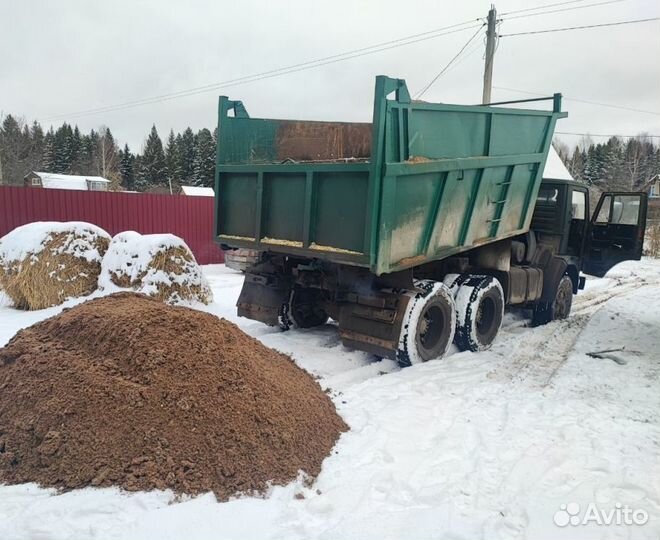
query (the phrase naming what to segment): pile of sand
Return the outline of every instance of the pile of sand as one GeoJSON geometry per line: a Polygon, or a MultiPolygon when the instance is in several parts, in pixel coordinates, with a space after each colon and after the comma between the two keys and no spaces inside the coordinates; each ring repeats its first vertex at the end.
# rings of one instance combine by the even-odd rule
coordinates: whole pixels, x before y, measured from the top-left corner
{"type": "Polygon", "coordinates": [[[118,287],[133,290],[172,304],[194,301],[206,304],[212,301],[212,293],[205,278],[190,249],[182,239],[172,234],[156,234],[144,235],[131,231],[118,233],[113,239],[103,260],[99,282],[99,288],[106,290],[114,290],[118,287]]]}
{"type": "Polygon", "coordinates": [[[96,290],[101,266],[101,260],[107,249],[111,238],[104,230],[92,224],[80,222],[37,222],[18,227],[0,239],[0,286],[19,309],[37,310],[60,304],[68,298],[87,295],[96,290]]]}
{"type": "Polygon", "coordinates": [[[0,483],[34,482],[67,490],[87,486],[119,486],[127,490],[171,489],[178,493],[196,494],[212,490],[221,501],[240,492],[261,492],[271,483],[279,486],[296,478],[299,469],[314,477],[346,425],[336,413],[334,405],[309,374],[296,366],[290,358],[266,347],[224,319],[183,307],[173,307],[135,293],[118,293],[76,306],[20,332],[0,352],[0,483]]]}

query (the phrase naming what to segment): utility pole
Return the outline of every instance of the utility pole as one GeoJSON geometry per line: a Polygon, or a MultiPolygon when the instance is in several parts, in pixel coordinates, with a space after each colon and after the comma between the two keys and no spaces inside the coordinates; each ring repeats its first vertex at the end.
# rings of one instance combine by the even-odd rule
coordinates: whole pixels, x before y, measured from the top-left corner
{"type": "Polygon", "coordinates": [[[485,59],[482,103],[486,104],[491,102],[492,76],[496,39],[496,16],[497,14],[495,6],[491,3],[491,8],[488,15],[487,24],[487,37],[485,59]]]}

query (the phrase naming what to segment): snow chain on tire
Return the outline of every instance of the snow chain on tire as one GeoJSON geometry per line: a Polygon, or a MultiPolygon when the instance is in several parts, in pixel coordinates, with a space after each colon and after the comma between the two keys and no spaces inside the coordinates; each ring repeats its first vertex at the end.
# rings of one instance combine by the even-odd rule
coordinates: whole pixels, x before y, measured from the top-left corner
{"type": "Polygon", "coordinates": [[[504,294],[501,285],[497,279],[490,276],[464,274],[454,280],[461,283],[455,289],[455,299],[457,314],[457,325],[455,337],[456,344],[461,350],[480,351],[490,348],[501,326],[504,313],[504,294]]]}
{"type": "Polygon", "coordinates": [[[278,324],[279,328],[283,331],[287,331],[295,326],[295,325],[290,315],[290,304],[293,293],[291,290],[288,301],[283,303],[280,307],[278,315],[278,324]]]}
{"type": "Polygon", "coordinates": [[[396,354],[396,359],[401,367],[406,367],[432,359],[424,357],[425,351],[419,349],[420,325],[429,324],[425,318],[429,310],[433,309],[436,314],[441,316],[443,325],[436,329],[439,333],[436,344],[432,348],[436,353],[434,358],[440,358],[448,351],[453,341],[456,323],[456,312],[453,298],[447,286],[440,282],[429,280],[416,280],[415,285],[421,292],[411,291],[403,292],[409,299],[403,319],[399,342],[396,354]]]}
{"type": "Polygon", "coordinates": [[[296,305],[296,301],[302,297],[304,302],[304,295],[309,294],[309,290],[303,289],[293,288],[290,293],[288,301],[283,303],[280,308],[278,316],[278,323],[280,328],[284,331],[294,328],[309,328],[327,323],[328,316],[322,309],[320,313],[315,313],[316,318],[308,319],[304,318],[300,319],[300,313],[297,313],[296,305]]]}

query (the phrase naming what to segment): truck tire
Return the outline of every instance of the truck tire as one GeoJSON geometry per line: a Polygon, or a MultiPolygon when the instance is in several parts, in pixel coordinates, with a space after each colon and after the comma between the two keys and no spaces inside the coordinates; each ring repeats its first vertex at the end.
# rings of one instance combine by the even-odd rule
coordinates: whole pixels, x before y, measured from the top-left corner
{"type": "Polygon", "coordinates": [[[329,317],[327,313],[321,306],[320,290],[308,288],[294,288],[291,293],[289,301],[282,305],[278,319],[280,328],[285,331],[293,327],[298,328],[309,328],[322,325],[328,321],[329,317]]]}
{"type": "Polygon", "coordinates": [[[457,292],[460,287],[470,276],[470,274],[466,274],[450,273],[452,274],[447,274],[443,280],[443,282],[449,290],[454,298],[455,298],[457,292]]]}
{"type": "Polygon", "coordinates": [[[455,298],[457,313],[457,325],[455,339],[456,344],[461,350],[480,351],[490,348],[501,326],[504,313],[504,294],[500,282],[491,276],[472,275],[461,284],[456,293],[455,298]]]}
{"type": "Polygon", "coordinates": [[[444,356],[451,345],[454,337],[456,316],[454,300],[448,289],[443,283],[430,280],[418,280],[415,284],[422,292],[409,291],[404,294],[410,297],[404,314],[396,358],[402,368],[444,356]]]}
{"type": "Polygon", "coordinates": [[[566,319],[569,315],[572,307],[573,289],[573,283],[569,275],[564,275],[559,282],[553,302],[540,302],[535,305],[532,322],[533,326],[538,326],[546,324],[554,320],[566,319]]]}

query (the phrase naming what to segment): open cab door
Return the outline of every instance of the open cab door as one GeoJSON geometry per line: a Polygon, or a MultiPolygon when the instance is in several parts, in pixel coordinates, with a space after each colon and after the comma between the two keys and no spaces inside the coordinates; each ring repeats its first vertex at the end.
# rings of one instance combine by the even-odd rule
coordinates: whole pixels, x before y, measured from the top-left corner
{"type": "Polygon", "coordinates": [[[582,267],[583,272],[602,278],[614,265],[626,260],[640,260],[642,255],[643,242],[646,224],[647,202],[647,197],[646,193],[616,192],[607,192],[602,194],[591,221],[585,255],[582,267]]]}

